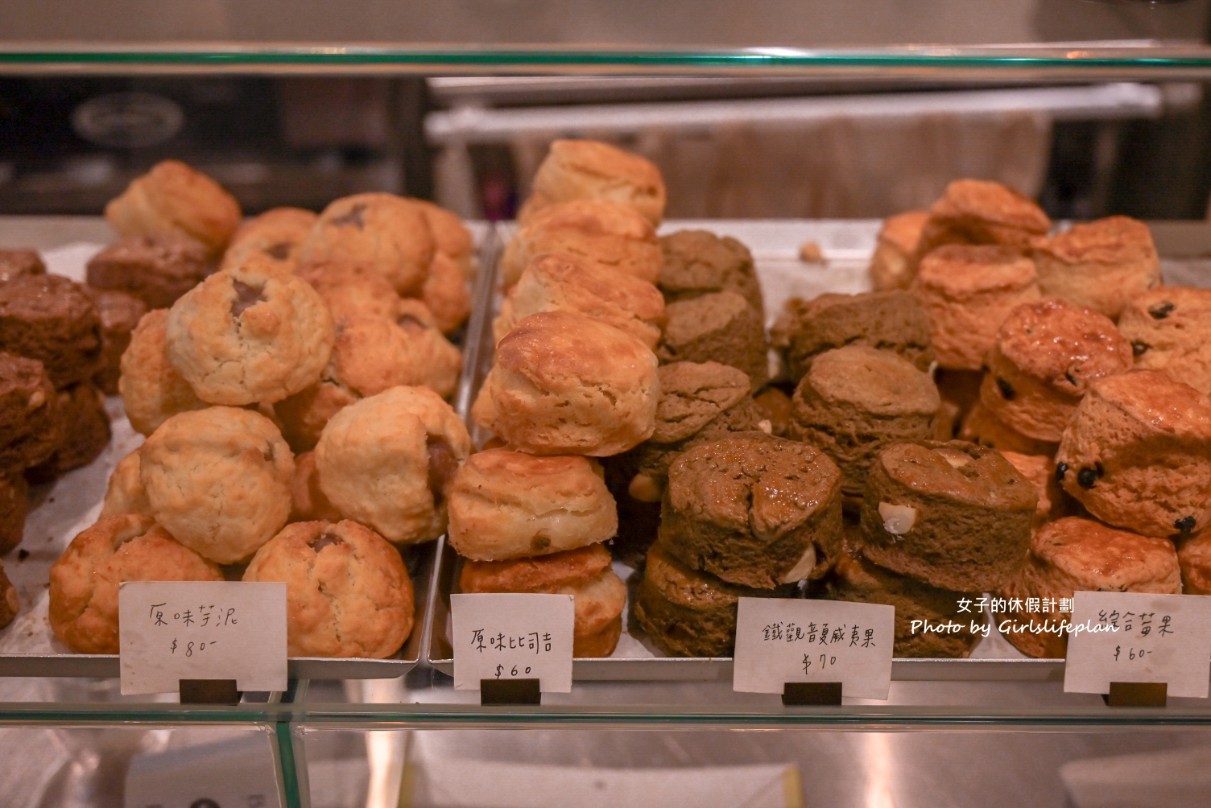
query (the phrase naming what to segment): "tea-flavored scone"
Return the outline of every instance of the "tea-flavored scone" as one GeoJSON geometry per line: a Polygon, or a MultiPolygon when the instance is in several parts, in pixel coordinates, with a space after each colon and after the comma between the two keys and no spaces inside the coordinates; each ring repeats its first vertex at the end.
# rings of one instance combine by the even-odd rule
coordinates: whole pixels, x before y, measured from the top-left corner
{"type": "Polygon", "coordinates": [[[908,288],[913,278],[914,268],[913,259],[922,230],[929,216],[928,210],[912,210],[889,217],[883,221],[879,231],[869,267],[869,272],[873,289],[879,291],[908,288]]]}
{"type": "Polygon", "coordinates": [[[81,383],[61,390],[57,393],[59,418],[62,423],[57,432],[60,436],[50,457],[26,471],[31,482],[48,482],[69,471],[87,465],[97,458],[109,443],[111,436],[110,418],[105,407],[104,395],[100,389],[90,383],[81,383]]]}
{"type": "Polygon", "coordinates": [[[1117,320],[1123,308],[1161,282],[1160,262],[1149,228],[1144,222],[1125,216],[1114,216],[1078,224],[1048,239],[1040,240],[1031,252],[1038,269],[1039,283],[1044,296],[1066,299],[1117,320]]]}
{"type": "Polygon", "coordinates": [[[1186,594],[1211,595],[1211,532],[1204,532],[1180,542],[1178,549],[1178,556],[1182,577],[1182,591],[1186,594]]]}
{"type": "Polygon", "coordinates": [[[166,336],[169,361],[204,402],[236,406],[280,401],[316,382],[329,359],[335,337],[332,317],[319,294],[307,282],[254,255],[244,265],[213,275],[180,299],[169,311],[166,336]]]}
{"type": "Polygon", "coordinates": [[[292,506],[290,517],[290,522],[309,521],[339,521],[343,518],[339,511],[327,499],[319,485],[319,480],[314,451],[307,451],[295,457],[295,470],[291,484],[292,506]]]}
{"type": "Polygon", "coordinates": [[[1136,295],[1124,306],[1119,316],[1118,329],[1131,344],[1136,368],[1161,371],[1207,395],[1211,395],[1211,289],[1169,286],[1156,289],[1136,295]]]}
{"type": "Polygon", "coordinates": [[[214,271],[215,265],[207,248],[193,240],[181,236],[164,235],[154,237],[140,236],[123,239],[103,249],[87,262],[86,280],[92,288],[125,292],[144,302],[148,309],[167,308],[214,271]]]}
{"type": "Polygon", "coordinates": [[[930,252],[945,244],[994,244],[1025,251],[1050,230],[1051,222],[1047,215],[1033,200],[998,182],[975,179],[961,179],[950,182],[943,195],[929,207],[929,216],[922,229],[914,258],[914,265],[930,252]]]}
{"type": "Polygon", "coordinates": [[[1031,455],[1005,450],[997,450],[1024,477],[1034,485],[1038,497],[1034,521],[1036,528],[1044,523],[1062,517],[1067,509],[1056,471],[1056,464],[1052,456],[1040,455],[1031,455]]]}
{"type": "Polygon", "coordinates": [[[1025,436],[1001,421],[981,402],[977,400],[960,423],[957,437],[963,440],[1003,451],[1011,451],[1026,455],[1037,455],[1054,456],[1059,441],[1045,441],[1025,436]]]}
{"type": "Polygon", "coordinates": [[[436,252],[430,265],[428,275],[421,287],[419,298],[430,311],[439,329],[446,334],[454,332],[468,319],[471,309],[471,303],[467,277],[462,269],[452,258],[441,252],[436,252]]]}
{"type": "Polygon", "coordinates": [[[59,415],[59,400],[53,384],[43,364],[35,359],[0,351],[0,475],[19,475],[28,467],[46,460],[54,451],[61,438],[62,420],[59,415]]]}
{"type": "Polygon", "coordinates": [[[225,270],[242,265],[250,256],[257,255],[288,271],[294,271],[298,264],[298,253],[303,242],[309,235],[318,220],[318,215],[312,211],[295,207],[275,207],[241,223],[233,235],[220,264],[220,269],[225,270]]]}
{"type": "Polygon", "coordinates": [[[245,571],[242,580],[257,582],[281,582],[286,584],[287,653],[292,656],[325,657],[388,658],[399,650],[412,631],[415,612],[413,586],[398,550],[372,530],[351,520],[335,522],[311,521],[289,524],[259,549],[245,571]]]}
{"type": "Polygon", "coordinates": [[[16,278],[32,275],[46,274],[46,266],[37,250],[26,248],[17,248],[15,249],[0,249],[0,283],[5,283],[16,278]]]}
{"type": "Polygon", "coordinates": [[[388,193],[363,193],[337,199],[326,207],[298,253],[299,264],[323,262],[366,264],[387,278],[398,293],[408,295],[419,291],[427,275],[436,247],[424,210],[414,201],[388,193]]]}
{"type": "Polygon", "coordinates": [[[369,526],[394,544],[411,544],[434,540],[446,530],[447,494],[451,480],[472,449],[469,435],[459,416],[439,395],[424,387],[394,387],[350,405],[335,414],[324,429],[315,450],[320,487],[327,499],[345,516],[369,526]]]}
{"type": "MultiPolygon", "coordinates": [[[[1045,524],[1032,536],[1028,560],[1019,573],[995,592],[1011,602],[1031,598],[1071,598],[1079,591],[1135,592],[1161,594],[1179,594],[1182,586],[1178,557],[1172,542],[1166,539],[1152,538],[1109,527],[1093,520],[1077,517],[1066,517],[1045,524]]],[[[1068,623],[1068,615],[1060,612],[1042,613],[1021,609],[1012,612],[1001,624],[1003,636],[1023,653],[1033,657],[1062,658],[1066,653],[1067,635],[1056,629],[1068,623]]]]}
{"type": "Polygon", "coordinates": [[[369,265],[345,262],[318,262],[300,265],[294,273],[310,284],[318,293],[328,307],[336,323],[350,316],[374,315],[391,319],[397,315],[401,299],[388,280],[369,265]]]}
{"type": "Polygon", "coordinates": [[[988,371],[981,387],[981,402],[999,420],[1021,434],[1042,441],[1057,442],[1093,380],[1127,371],[1132,365],[1131,346],[1105,315],[1063,300],[1045,299],[1015,308],[1002,323],[988,358],[988,371]]]}
{"type": "Polygon", "coordinates": [[[983,636],[971,626],[980,619],[969,610],[963,612],[962,601],[973,602],[981,595],[979,591],[963,593],[931,586],[918,580],[883,569],[854,554],[846,552],[840,555],[832,572],[824,581],[823,597],[833,600],[891,605],[895,608],[893,656],[904,658],[966,658],[983,636]],[[953,625],[959,627],[954,631],[926,631],[919,625],[914,629],[913,621],[925,621],[928,626],[953,625]]]}
{"type": "Polygon", "coordinates": [[[796,383],[804,377],[815,357],[827,351],[852,345],[860,345],[898,353],[922,371],[928,370],[934,358],[930,342],[930,327],[924,311],[910,292],[897,290],[884,292],[853,294],[826,293],[810,300],[790,299],[771,330],[771,342],[784,354],[789,377],[796,383]]]}
{"type": "Polygon", "coordinates": [[[741,241],[729,236],[720,236],[707,230],[680,230],[661,237],[660,241],[663,258],[658,286],[669,302],[721,291],[733,291],[743,296],[765,321],[765,311],[761,285],[751,251],[741,241]]]}
{"type": "Polygon", "coordinates": [[[941,404],[937,389],[928,375],[897,354],[854,344],[819,354],[796,389],[792,401],[792,421],[788,428],[788,436],[820,447],[838,464],[842,474],[842,490],[847,498],[862,496],[868,469],[880,447],[891,443],[927,439],[933,435],[934,420],[941,404]]]}
{"type": "Polygon", "coordinates": [[[213,407],[174,415],[149,436],[140,451],[140,475],[153,515],[178,541],[210,560],[224,564],[244,562],[285,524],[291,509],[291,483],[294,472],[293,455],[273,422],[253,410],[225,407],[213,407]]]}
{"type": "Polygon", "coordinates": [[[636,154],[600,141],[583,139],[558,139],[551,143],[547,154],[535,172],[529,196],[518,214],[519,222],[528,222],[540,211],[554,204],[582,199],[603,200],[625,205],[639,212],[654,226],[658,226],[663,218],[667,194],[663,178],[658,167],[650,161],[636,154]]]}
{"type": "Polygon", "coordinates": [[[535,456],[499,447],[472,454],[454,475],[447,493],[449,543],[463,557],[479,561],[495,561],[555,553],[608,540],[617,532],[618,516],[613,497],[607,489],[600,464],[583,456],[535,456]]]}
{"type": "Polygon", "coordinates": [[[0,350],[41,361],[56,388],[88,380],[101,368],[102,346],[100,320],[93,294],[86,286],[59,275],[46,274],[21,277],[0,285],[0,350]]]}
{"type": "Polygon", "coordinates": [[[1019,305],[1039,300],[1040,295],[1034,263],[1019,251],[992,245],[955,245],[943,245],[922,259],[912,289],[930,324],[930,340],[937,363],[941,368],[976,371],[983,367],[987,354],[995,342],[999,327],[1012,310],[1019,305]]]}
{"type": "Polygon", "coordinates": [[[94,294],[101,327],[102,353],[102,365],[92,380],[107,395],[118,395],[118,381],[121,371],[121,358],[130,343],[132,332],[149,309],[144,302],[126,292],[103,290],[94,294]]]}
{"type": "Polygon", "coordinates": [[[687,450],[670,466],[661,515],[658,544],[681,563],[737,585],[767,589],[808,579],[817,569],[817,547],[836,542],[841,530],[840,470],[824,453],[809,445],[756,432],[731,435],[687,450]]]}
{"type": "MultiPolygon", "coordinates": [[[[753,400],[760,421],[768,421],[770,433],[780,437],[786,436],[791,421],[793,404],[791,397],[780,387],[769,385],[754,395],[753,400]]],[[[765,426],[757,426],[764,431],[765,426]]]]}
{"type": "Polygon", "coordinates": [[[870,466],[861,512],[860,553],[870,561],[886,569],[921,580],[936,587],[958,591],[983,591],[1003,585],[1015,575],[1025,562],[1038,498],[1033,484],[996,451],[961,441],[943,442],[925,441],[914,443],[894,443],[883,448],[870,466]]]}
{"type": "Polygon", "coordinates": [[[495,360],[471,409],[474,422],[492,431],[513,448],[535,454],[581,454],[600,457],[621,453],[647,439],[654,430],[659,389],[656,357],[643,342],[609,325],[583,315],[567,312],[542,312],[523,319],[496,346],[495,360]]]}
{"type": "Polygon", "coordinates": [[[20,610],[21,605],[18,593],[6,574],[2,563],[0,563],[0,628],[6,627],[13,622],[20,610]]]}
{"type": "Polygon", "coordinates": [[[659,290],[650,282],[630,276],[604,270],[599,266],[563,254],[545,254],[537,257],[527,266],[515,285],[508,290],[493,326],[494,337],[499,342],[519,320],[542,311],[571,311],[598,319],[632,335],[654,350],[659,341],[665,321],[665,301],[659,290]]]}
{"type": "Polygon", "coordinates": [[[186,380],[169,362],[167,352],[168,309],[154,309],[142,317],[131,336],[131,343],[121,357],[118,387],[126,414],[134,431],[148,436],[169,417],[180,412],[205,408],[208,404],[200,399],[186,380]]]}
{"type": "Polygon", "coordinates": [[[635,210],[619,203],[585,199],[557,204],[537,213],[520,227],[504,248],[498,265],[502,287],[506,289],[513,285],[534,258],[547,253],[561,253],[598,267],[613,274],[626,274],[655,284],[659,277],[662,259],[660,245],[653,225],[635,210]]]}
{"type": "Polygon", "coordinates": [[[116,464],[108,482],[103,502],[100,518],[124,514],[138,514],[151,516],[151,507],[141,475],[140,446],[129,453],[116,464]]]}
{"type": "Polygon", "coordinates": [[[19,473],[0,474],[0,555],[4,555],[20,544],[23,538],[25,523],[29,508],[28,485],[24,476],[19,473]]]}
{"type": "Polygon", "coordinates": [[[76,536],[51,568],[49,582],[49,621],[56,638],[76,653],[117,654],[119,650],[119,588],[121,583],[131,581],[222,581],[224,576],[218,567],[178,541],[163,527],[146,515],[125,514],[102,519],[76,536]]]}
{"type": "Polygon", "coordinates": [[[667,320],[661,341],[656,351],[661,363],[717,361],[738,368],[747,374],[755,391],[769,379],[768,345],[761,315],[739,294],[729,290],[676,301],[666,307],[667,320]]]}
{"type": "Polygon", "coordinates": [[[1094,381],[1065,431],[1056,458],[1062,488],[1099,519],[1112,525],[1148,536],[1187,536],[1203,531],[1211,522],[1211,399],[1160,372],[1139,370],[1094,381]]]}

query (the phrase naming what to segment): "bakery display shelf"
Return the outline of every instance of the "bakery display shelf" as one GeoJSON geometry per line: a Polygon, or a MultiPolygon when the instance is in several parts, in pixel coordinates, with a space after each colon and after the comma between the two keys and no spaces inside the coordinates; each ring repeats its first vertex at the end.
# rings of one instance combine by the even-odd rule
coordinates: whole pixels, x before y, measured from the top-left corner
{"type": "MultiPolygon", "coordinates": [[[[869,290],[868,264],[881,223],[877,220],[685,220],[664,222],[661,234],[686,229],[702,229],[739,239],[751,249],[762,281],[768,327],[789,297],[809,298],[824,292],[856,293],[869,290]],[[801,245],[811,242],[818,246],[824,261],[809,264],[799,258],[801,245]]],[[[897,659],[893,661],[892,680],[907,682],[956,681],[1062,682],[1063,661],[1026,658],[998,634],[994,613],[991,631],[966,659],[897,659]]],[[[573,677],[578,682],[642,681],[731,681],[732,658],[670,658],[630,630],[629,597],[622,638],[611,658],[574,660],[573,677]]],[[[1167,283],[1211,286],[1211,225],[1200,222],[1150,222],[1167,283]]],[[[440,674],[453,675],[454,660],[450,637],[450,600],[460,560],[443,539],[437,549],[427,613],[432,617],[423,658],[440,674]]],[[[502,300],[492,271],[481,277],[466,339],[467,355],[460,413],[469,413],[470,403],[492,364],[492,322],[502,300]]],[[[506,244],[516,230],[512,222],[497,225],[496,242],[506,244]]],[[[631,567],[616,561],[614,569],[625,581],[635,572],[631,567]]],[[[473,442],[480,446],[488,436],[472,425],[473,442]]]]}

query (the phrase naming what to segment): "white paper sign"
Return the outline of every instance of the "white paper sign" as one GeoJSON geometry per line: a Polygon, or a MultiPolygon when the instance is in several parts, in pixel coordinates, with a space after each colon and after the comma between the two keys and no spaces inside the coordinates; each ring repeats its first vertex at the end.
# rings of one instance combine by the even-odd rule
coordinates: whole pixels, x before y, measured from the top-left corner
{"type": "Polygon", "coordinates": [[[574,600],[573,595],[535,594],[452,594],[451,599],[452,638],[454,669],[454,689],[459,690],[480,690],[480,680],[539,679],[541,692],[570,692],[572,683],[574,600]]]}
{"type": "Polygon", "coordinates": [[[127,695],[178,692],[181,679],[236,679],[238,689],[246,691],[283,691],[287,688],[286,591],[285,583],[239,582],[125,582],[119,589],[119,608],[121,693],[127,695]]]}
{"type": "Polygon", "coordinates": [[[886,699],[889,693],[894,632],[894,606],[821,600],[761,598],[741,598],[739,602],[734,666],[733,689],[738,692],[782,693],[787,682],[841,682],[845,697],[886,699]]]}
{"type": "Polygon", "coordinates": [[[1107,694],[1111,682],[1137,682],[1166,683],[1168,697],[1207,698],[1211,672],[1211,597],[1187,595],[1165,595],[1113,592],[1076,592],[1074,602],[1065,668],[1064,691],[1071,692],[1107,694]]]}

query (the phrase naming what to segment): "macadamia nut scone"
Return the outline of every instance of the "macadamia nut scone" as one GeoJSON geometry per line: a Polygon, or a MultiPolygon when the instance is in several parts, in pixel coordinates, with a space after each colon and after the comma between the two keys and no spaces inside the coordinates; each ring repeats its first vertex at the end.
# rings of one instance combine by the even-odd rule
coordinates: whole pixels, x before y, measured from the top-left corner
{"type": "Polygon", "coordinates": [[[427,275],[436,247],[424,210],[412,200],[386,193],[364,193],[336,199],[326,207],[297,255],[300,264],[326,262],[367,264],[388,279],[396,291],[405,296],[419,291],[427,275]]]}
{"type": "Polygon", "coordinates": [[[1080,223],[1049,239],[1040,240],[1031,252],[1038,269],[1040,287],[1044,296],[1064,299],[1100,312],[1116,320],[1123,308],[1136,298],[1159,284],[1161,279],[1159,258],[1148,226],[1141,221],[1123,216],[1115,216],[1085,223],[1080,223]]]}
{"type": "Polygon", "coordinates": [[[959,441],[945,442],[924,441],[916,443],[896,443],[882,449],[871,466],[861,512],[860,552],[869,562],[940,588],[963,592],[984,591],[1002,585],[1016,575],[1025,561],[1038,499],[1034,485],[994,450],[959,441]]]}
{"type": "Polygon", "coordinates": [[[461,556],[482,562],[556,553],[609,539],[615,535],[619,522],[614,500],[607,489],[599,464],[582,456],[534,456],[497,447],[472,454],[454,476],[448,491],[448,540],[461,556]]]}
{"type": "Polygon", "coordinates": [[[49,622],[57,638],[76,653],[115,654],[119,651],[118,597],[120,584],[127,581],[223,581],[223,575],[217,566],[182,544],[150,517],[127,514],[103,519],[77,535],[51,569],[49,591],[49,622]]]}
{"type": "Polygon", "coordinates": [[[1047,299],[1022,305],[1012,311],[1001,325],[994,345],[988,356],[988,371],[981,387],[981,402],[997,419],[1021,434],[1042,441],[1057,442],[1080,400],[1094,380],[1129,370],[1132,362],[1130,345],[1106,316],[1062,300],[1047,299]]]}
{"type": "Polygon", "coordinates": [[[1161,371],[1207,395],[1211,395],[1211,288],[1163,287],[1134,296],[1122,309],[1118,324],[1119,330],[1131,344],[1136,368],[1161,371]]]}
{"type": "Polygon", "coordinates": [[[285,525],[291,509],[291,482],[294,471],[293,455],[275,425],[267,418],[250,410],[226,407],[215,407],[177,414],[166,421],[146,441],[140,451],[140,475],[154,516],[178,541],[212,561],[223,564],[243,562],[285,525]]]}
{"type": "Polygon", "coordinates": [[[1049,232],[1051,225],[1050,219],[1036,203],[1018,192],[997,182],[974,179],[960,179],[950,183],[942,196],[929,208],[929,216],[922,229],[916,252],[916,263],[930,252],[945,244],[993,244],[1024,250],[1049,232]]]}
{"type": "Polygon", "coordinates": [[[991,245],[944,245],[922,259],[912,290],[925,313],[930,325],[930,339],[939,367],[962,370],[980,370],[993,345],[1000,325],[1015,307],[1040,299],[1034,262],[1016,250],[991,245]]]}
{"type": "Polygon", "coordinates": [[[914,267],[913,260],[923,227],[929,216],[926,210],[912,210],[885,218],[878,234],[869,269],[873,290],[878,291],[908,288],[913,278],[914,267]]]}
{"type": "Polygon", "coordinates": [[[345,516],[369,526],[393,543],[406,544],[433,541],[447,529],[447,492],[454,475],[470,453],[471,444],[467,429],[449,404],[431,390],[421,387],[394,387],[350,405],[333,416],[324,429],[315,450],[320,487],[327,499],[345,516]]]}
{"type": "Polygon", "coordinates": [[[817,547],[836,542],[841,529],[840,471],[824,453],[810,445],[755,432],[736,434],[689,449],[671,465],[662,508],[658,542],[664,551],[689,567],[702,570],[736,585],[769,589],[807,579],[817,568],[817,547]]]}
{"type": "Polygon", "coordinates": [[[84,285],[59,275],[48,274],[22,277],[0,285],[0,350],[40,360],[57,388],[90,379],[102,366],[102,345],[100,319],[92,292],[84,285]]]}
{"type": "Polygon", "coordinates": [[[259,549],[244,573],[243,581],[285,582],[287,590],[287,650],[291,656],[387,658],[399,650],[412,631],[414,616],[414,595],[411,581],[398,550],[369,528],[349,520],[336,522],[310,521],[290,524],[259,549]]]}
{"type": "Polygon", "coordinates": [[[667,324],[656,354],[662,363],[715,361],[736,367],[748,374],[754,390],[762,386],[769,378],[768,344],[765,336],[764,323],[759,312],[751,307],[740,294],[729,290],[676,301],[666,306],[667,324]]]}
{"type": "Polygon", "coordinates": [[[1062,487],[1096,517],[1109,524],[1149,536],[1189,536],[1211,525],[1211,399],[1159,372],[1139,370],[1095,381],[1064,433],[1056,459],[1062,487]]]}
{"type": "Polygon", "coordinates": [[[728,236],[719,236],[706,230],[681,230],[661,237],[660,241],[663,259],[658,286],[669,302],[721,291],[733,291],[743,296],[760,315],[764,323],[765,314],[763,295],[753,256],[748,247],[736,239],[728,236]]]}
{"type": "Polygon", "coordinates": [[[529,197],[518,215],[520,221],[527,222],[538,212],[554,204],[582,199],[605,200],[632,207],[656,227],[661,223],[666,202],[666,189],[660,170],[645,158],[607,143],[584,139],[561,139],[551,142],[548,153],[535,172],[529,197]]]}
{"type": "Polygon", "coordinates": [[[318,293],[305,281],[253,256],[243,266],[215,274],[180,299],[168,312],[167,345],[169,361],[204,401],[234,406],[277,402],[315,382],[329,359],[335,337],[332,317],[318,293]]]}
{"type": "Polygon", "coordinates": [[[126,414],[133,428],[142,435],[149,435],[171,416],[181,412],[205,408],[207,404],[199,398],[190,385],[169,361],[167,351],[167,335],[168,309],[154,309],[142,317],[131,336],[131,342],[121,359],[118,386],[126,414]]]}
{"type": "Polygon", "coordinates": [[[656,356],[641,341],[607,324],[579,314],[564,312],[541,312],[521,320],[496,347],[495,360],[470,412],[476,423],[493,431],[513,448],[536,454],[580,454],[606,456],[621,453],[651,436],[659,393],[656,356]]]}
{"type": "Polygon", "coordinates": [[[86,276],[88,284],[94,288],[125,292],[143,301],[148,309],[167,308],[215,270],[207,248],[185,237],[169,236],[150,237],[141,236],[124,239],[104,249],[92,257],[87,264],[86,276]]]}
{"type": "Polygon", "coordinates": [[[251,255],[256,255],[287,271],[294,271],[298,264],[298,254],[302,243],[310,233],[318,219],[317,213],[307,210],[293,207],[276,207],[243,222],[233,235],[220,264],[220,270],[226,270],[241,266],[251,255]]]}

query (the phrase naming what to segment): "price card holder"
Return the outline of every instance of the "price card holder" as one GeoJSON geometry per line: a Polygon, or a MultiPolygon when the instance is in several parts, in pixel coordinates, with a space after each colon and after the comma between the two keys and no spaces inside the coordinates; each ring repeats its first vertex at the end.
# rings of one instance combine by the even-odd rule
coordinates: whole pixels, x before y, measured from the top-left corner
{"type": "Polygon", "coordinates": [[[784,686],[782,701],[784,706],[841,706],[843,697],[843,682],[787,682],[784,686]]]}
{"type": "Polygon", "coordinates": [[[1123,682],[1111,682],[1109,686],[1109,693],[1103,696],[1105,703],[1111,707],[1164,707],[1167,703],[1167,683],[1123,682]]]}
{"type": "Polygon", "coordinates": [[[541,695],[540,680],[532,678],[502,680],[492,679],[484,679],[480,681],[481,705],[485,706],[500,705],[515,705],[520,704],[541,705],[541,695]]]}
{"type": "Polygon", "coordinates": [[[182,679],[179,683],[180,704],[203,704],[234,705],[240,703],[241,695],[235,679],[182,679]]]}
{"type": "MultiPolygon", "coordinates": [[[[574,601],[572,595],[528,594],[453,594],[451,598],[451,630],[454,664],[454,689],[459,690],[482,690],[484,680],[501,683],[532,679],[539,683],[539,692],[570,692],[572,683],[574,601]]],[[[483,699],[504,698],[506,703],[532,703],[530,691],[493,688],[483,699]]]]}

